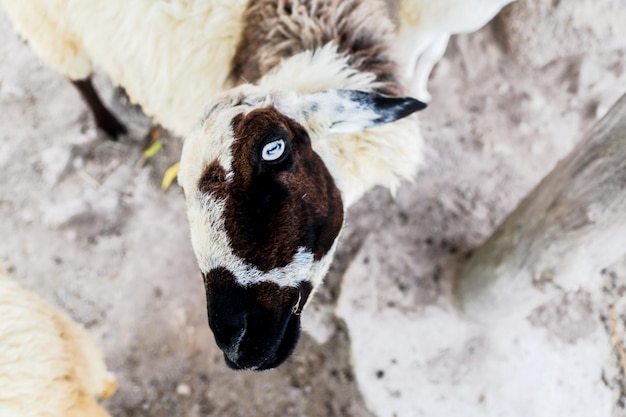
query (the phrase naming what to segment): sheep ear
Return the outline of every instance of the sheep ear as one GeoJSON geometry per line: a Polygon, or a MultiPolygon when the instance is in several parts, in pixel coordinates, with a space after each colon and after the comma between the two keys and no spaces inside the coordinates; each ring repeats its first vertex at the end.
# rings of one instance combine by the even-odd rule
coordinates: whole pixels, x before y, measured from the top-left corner
{"type": "Polygon", "coordinates": [[[333,133],[350,133],[392,122],[405,117],[415,112],[426,108],[427,104],[410,97],[389,97],[374,93],[355,90],[339,89],[335,90],[328,90],[307,95],[305,99],[308,109],[312,114],[322,112],[316,116],[321,116],[328,121],[328,132],[333,133]]]}

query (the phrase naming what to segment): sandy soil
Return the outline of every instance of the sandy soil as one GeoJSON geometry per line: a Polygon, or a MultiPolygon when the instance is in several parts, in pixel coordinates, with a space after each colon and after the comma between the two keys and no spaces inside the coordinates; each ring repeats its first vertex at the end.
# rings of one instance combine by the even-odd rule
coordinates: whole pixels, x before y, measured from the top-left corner
{"type": "MultiPolygon", "coordinates": [[[[225,366],[207,325],[202,282],[189,243],[182,195],[176,187],[164,193],[157,185],[164,170],[178,155],[181,141],[171,137],[158,157],[145,162],[141,157],[142,138],[150,123],[100,76],[96,83],[109,103],[133,131],[119,143],[111,143],[95,132],[88,112],[69,82],[42,63],[15,35],[0,10],[0,234],[0,262],[22,283],[87,326],[104,347],[109,365],[121,381],[118,393],[105,403],[112,416],[368,416],[368,408],[383,416],[430,415],[549,416],[535,410],[497,408],[499,392],[542,409],[534,399],[535,388],[516,384],[509,368],[489,359],[489,349],[480,362],[492,365],[457,372],[486,338],[457,349],[455,337],[437,339],[438,335],[468,331],[449,317],[451,280],[458,265],[497,225],[625,90],[626,53],[622,50],[562,58],[538,70],[518,63],[500,48],[492,25],[472,35],[455,38],[434,74],[430,89],[434,99],[421,118],[428,151],[427,162],[416,184],[406,184],[394,200],[384,189],[373,190],[349,211],[348,224],[326,284],[304,318],[312,336],[305,335],[292,359],[276,370],[261,373],[233,372],[225,366]],[[395,370],[390,346],[410,345],[415,338],[398,327],[409,318],[447,332],[417,333],[423,345],[434,339],[427,367],[395,370]],[[482,381],[484,371],[493,377],[480,395],[471,388],[482,381]],[[375,310],[358,303],[373,294],[377,296],[375,310]],[[449,395],[440,398],[436,386],[445,387],[449,395]],[[406,371],[425,372],[426,377],[406,375],[406,371]],[[379,332],[380,328],[397,329],[390,333],[379,332]],[[435,308],[439,315],[426,321],[435,308]]],[[[559,405],[569,400],[602,405],[591,414],[575,409],[567,415],[621,416],[625,402],[620,354],[626,309],[621,300],[626,285],[626,259],[602,272],[588,287],[536,310],[523,324],[525,345],[545,353],[546,362],[563,358],[558,368],[534,368],[555,370],[548,378],[566,381],[571,390],[556,388],[553,396],[541,397],[546,403],[560,394],[559,405]]],[[[505,347],[497,351],[499,361],[512,363],[519,359],[519,351],[505,347]]],[[[415,363],[422,350],[410,352],[415,363]]]]}

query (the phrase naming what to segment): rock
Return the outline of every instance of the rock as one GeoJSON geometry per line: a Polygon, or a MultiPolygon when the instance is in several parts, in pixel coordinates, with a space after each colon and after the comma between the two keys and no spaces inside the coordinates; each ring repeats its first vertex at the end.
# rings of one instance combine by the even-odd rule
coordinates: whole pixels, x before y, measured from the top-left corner
{"type": "MultiPolygon", "coordinates": [[[[599,371],[609,356],[609,347],[603,330],[598,320],[587,320],[582,331],[576,321],[558,318],[557,323],[570,329],[550,329],[537,322],[549,313],[538,312],[533,323],[523,319],[494,326],[483,326],[470,322],[455,311],[446,297],[442,297],[437,304],[415,301],[411,309],[404,305],[383,303],[381,298],[394,284],[387,273],[389,254],[380,244],[386,233],[395,236],[398,231],[379,231],[369,237],[344,276],[337,312],[348,326],[355,376],[362,394],[371,412],[378,417],[406,416],[523,417],[564,417],[611,416],[612,392],[602,383],[599,371]]],[[[389,250],[407,253],[409,249],[399,245],[389,250]]],[[[560,315],[561,310],[547,307],[551,315],[560,315]]]]}
{"type": "Polygon", "coordinates": [[[507,7],[497,16],[494,22],[496,37],[516,60],[535,67],[541,67],[559,58],[584,54],[591,51],[609,51],[626,47],[626,0],[583,0],[571,1],[549,0],[518,0],[507,7]]]}
{"type": "Polygon", "coordinates": [[[192,392],[190,386],[184,383],[179,383],[176,388],[176,393],[181,396],[187,397],[191,395],[192,392]]]}

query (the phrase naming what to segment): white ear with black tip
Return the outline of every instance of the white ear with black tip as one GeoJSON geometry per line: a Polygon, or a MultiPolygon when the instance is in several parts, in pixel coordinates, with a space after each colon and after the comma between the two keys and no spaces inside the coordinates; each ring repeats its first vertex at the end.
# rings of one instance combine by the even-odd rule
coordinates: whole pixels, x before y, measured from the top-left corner
{"type": "Polygon", "coordinates": [[[415,112],[426,108],[427,104],[410,97],[390,97],[375,93],[355,90],[338,89],[336,90],[327,90],[302,96],[299,104],[301,114],[308,119],[316,119],[326,125],[329,133],[351,133],[392,122],[405,117],[415,112]]]}

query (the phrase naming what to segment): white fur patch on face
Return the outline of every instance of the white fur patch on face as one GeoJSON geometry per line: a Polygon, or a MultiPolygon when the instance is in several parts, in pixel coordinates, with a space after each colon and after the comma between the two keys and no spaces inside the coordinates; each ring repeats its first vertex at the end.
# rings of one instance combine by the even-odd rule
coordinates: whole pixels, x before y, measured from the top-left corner
{"type": "Polygon", "coordinates": [[[230,123],[231,119],[238,113],[231,108],[226,117],[216,118],[211,118],[205,121],[202,127],[196,130],[185,139],[182,151],[178,176],[178,182],[186,193],[193,194],[197,188],[198,182],[205,167],[214,161],[217,160],[227,173],[227,178],[232,177],[231,162],[232,164],[231,147],[234,140],[230,123]]]}
{"type": "Polygon", "coordinates": [[[275,268],[266,272],[259,271],[255,266],[246,265],[242,262],[231,267],[224,265],[236,278],[237,282],[244,287],[259,282],[272,282],[283,287],[298,287],[299,284],[305,281],[310,281],[309,274],[314,264],[313,253],[301,247],[294,256],[293,260],[285,267],[275,268]]]}
{"type": "Polygon", "coordinates": [[[253,109],[272,105],[275,100],[274,92],[267,89],[247,84],[231,90],[216,99],[205,109],[200,125],[185,138],[179,167],[178,181],[186,193],[193,193],[196,188],[202,172],[207,165],[217,160],[225,170],[227,179],[232,179],[233,173],[231,169],[232,158],[231,149],[234,139],[231,123],[236,116],[242,113],[247,113],[253,109]]]}

